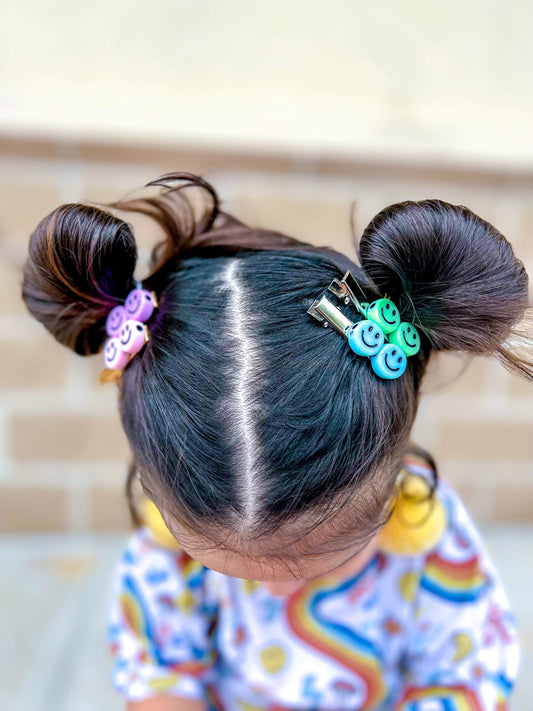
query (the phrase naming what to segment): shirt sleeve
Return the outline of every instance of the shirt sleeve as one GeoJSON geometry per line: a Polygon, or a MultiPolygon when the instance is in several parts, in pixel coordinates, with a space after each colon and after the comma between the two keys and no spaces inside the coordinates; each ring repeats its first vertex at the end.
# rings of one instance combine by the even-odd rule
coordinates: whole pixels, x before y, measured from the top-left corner
{"type": "Polygon", "coordinates": [[[206,569],[182,551],[166,549],[153,541],[145,528],[140,528],[132,534],[116,571],[112,587],[112,595],[108,629],[109,646],[114,662],[112,674],[113,686],[129,700],[140,700],[162,693],[206,700],[206,687],[215,657],[211,633],[217,611],[204,597],[206,569]]]}
{"type": "Polygon", "coordinates": [[[436,548],[426,555],[421,570],[415,605],[412,632],[403,662],[406,684],[394,711],[448,711],[455,708],[464,711],[505,711],[516,678],[519,661],[519,650],[514,619],[500,579],[477,531],[462,503],[448,485],[442,483],[441,489],[448,516],[447,529],[436,548]]]}

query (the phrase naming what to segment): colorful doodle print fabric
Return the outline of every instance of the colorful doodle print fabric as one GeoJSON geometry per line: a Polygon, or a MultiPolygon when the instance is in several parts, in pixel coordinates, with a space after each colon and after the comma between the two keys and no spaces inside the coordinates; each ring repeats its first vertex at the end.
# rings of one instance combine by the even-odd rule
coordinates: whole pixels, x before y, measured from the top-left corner
{"type": "Polygon", "coordinates": [[[115,576],[109,625],[110,648],[114,657],[113,684],[129,700],[139,700],[162,693],[204,699],[208,711],[246,711],[302,709],[405,711],[504,711],[515,679],[519,655],[515,626],[503,588],[468,513],[449,485],[441,481],[436,489],[447,510],[448,526],[437,546],[428,553],[412,556],[389,555],[379,551],[360,573],[339,583],[316,578],[288,597],[274,597],[257,582],[228,577],[203,567],[182,552],[158,546],[144,527],[131,535],[115,576]]]}

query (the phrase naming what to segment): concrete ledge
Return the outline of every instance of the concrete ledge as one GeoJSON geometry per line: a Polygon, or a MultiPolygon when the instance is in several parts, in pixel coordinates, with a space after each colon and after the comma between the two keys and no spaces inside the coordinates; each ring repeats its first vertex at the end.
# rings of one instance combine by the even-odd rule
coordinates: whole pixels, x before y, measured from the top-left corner
{"type": "Polygon", "coordinates": [[[330,148],[310,147],[262,144],[258,141],[238,143],[176,140],[163,141],[143,136],[126,139],[94,137],[88,135],[68,136],[59,132],[27,133],[13,132],[0,129],[0,157],[49,159],[54,160],[81,160],[91,162],[127,164],[155,164],[163,169],[174,170],[184,167],[190,172],[220,169],[235,171],[259,170],[263,172],[296,173],[331,176],[371,177],[386,174],[389,180],[414,178],[432,180],[444,179],[460,183],[464,182],[509,187],[516,183],[533,187],[533,160],[516,160],[516,156],[499,157],[482,154],[474,155],[437,144],[431,149],[414,145],[410,148],[394,148],[392,144],[381,148],[363,145],[347,147],[341,151],[330,148]]]}

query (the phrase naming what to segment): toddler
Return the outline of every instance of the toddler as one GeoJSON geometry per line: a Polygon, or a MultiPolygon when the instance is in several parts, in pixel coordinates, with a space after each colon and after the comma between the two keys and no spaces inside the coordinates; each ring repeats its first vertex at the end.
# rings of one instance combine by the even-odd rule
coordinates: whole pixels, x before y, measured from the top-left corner
{"type": "Polygon", "coordinates": [[[135,281],[137,251],[132,226],[108,211],[86,204],[63,204],[42,220],[31,237],[22,294],[29,311],[63,344],[81,355],[101,354],[101,381],[117,383],[121,421],[133,452],[126,489],[135,526],[115,572],[108,638],[114,659],[113,680],[130,711],[248,711],[297,709],[371,711],[505,711],[517,675],[518,649],[515,625],[502,585],[468,513],[451,487],[439,477],[432,456],[409,441],[423,377],[433,353],[449,350],[496,357],[512,372],[532,380],[533,364],[516,345],[517,326],[528,309],[528,276],[504,236],[467,208],[435,199],[390,204],[373,218],[356,245],[360,266],[333,248],[313,246],[275,231],[250,227],[221,209],[216,189],[201,177],[176,171],[149,182],[158,194],[103,205],[109,209],[141,212],[155,219],[166,235],[152,250],[149,277],[135,281]]]}

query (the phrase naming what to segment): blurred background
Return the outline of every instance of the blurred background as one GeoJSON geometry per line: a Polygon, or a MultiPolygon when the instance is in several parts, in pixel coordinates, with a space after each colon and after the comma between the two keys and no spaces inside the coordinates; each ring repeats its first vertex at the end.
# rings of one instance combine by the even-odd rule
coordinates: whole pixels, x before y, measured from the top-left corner
{"type": "MultiPolygon", "coordinates": [[[[1,706],[22,711],[120,710],[124,704],[110,686],[105,630],[110,578],[129,526],[123,490],[128,449],[118,421],[115,385],[99,386],[100,357],[84,359],[61,347],[28,314],[20,297],[20,273],[31,232],[46,214],[63,202],[116,200],[170,169],[200,173],[217,187],[224,208],[252,224],[275,228],[317,244],[330,244],[354,257],[350,239],[350,204],[356,200],[355,225],[357,236],[377,211],[394,202],[435,197],[471,208],[505,234],[533,277],[533,42],[533,4],[524,0],[475,0],[460,2],[330,0],[326,5],[302,0],[185,3],[181,0],[53,2],[3,0],[0,35],[0,486],[1,706]]],[[[480,359],[468,363],[451,355],[432,364],[414,438],[436,456],[442,475],[454,483],[486,537],[518,617],[524,655],[512,709],[529,710],[533,684],[525,671],[533,659],[533,614],[529,605],[533,588],[533,385],[507,374],[496,362],[480,359]]],[[[146,218],[120,215],[133,224],[141,250],[137,278],[146,274],[145,258],[159,233],[146,218]]]]}

